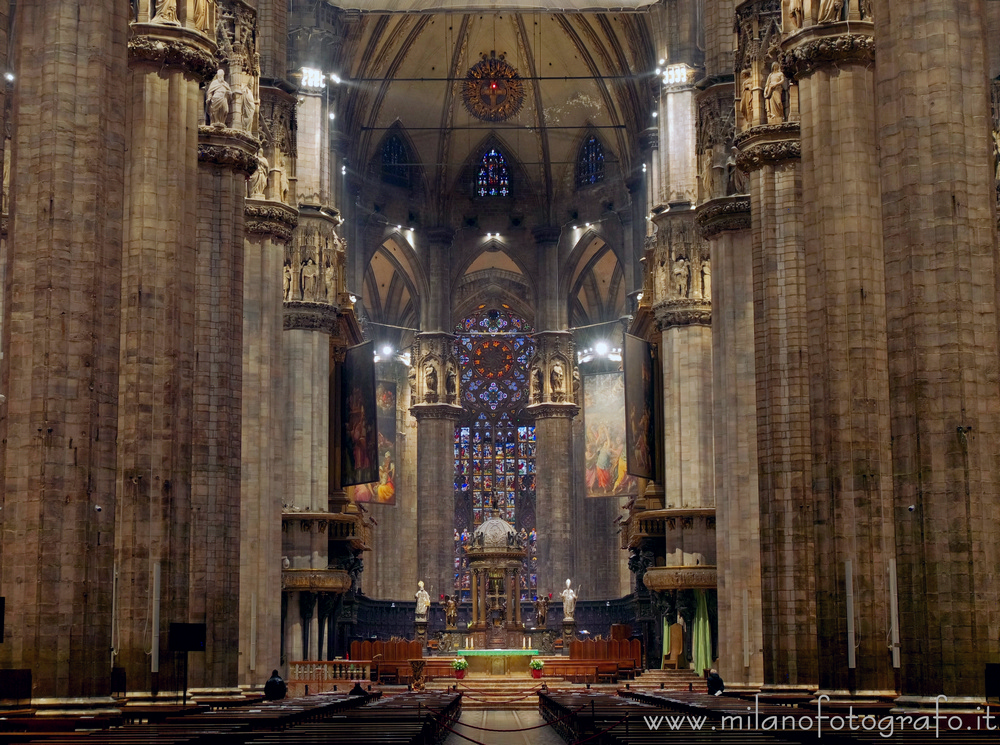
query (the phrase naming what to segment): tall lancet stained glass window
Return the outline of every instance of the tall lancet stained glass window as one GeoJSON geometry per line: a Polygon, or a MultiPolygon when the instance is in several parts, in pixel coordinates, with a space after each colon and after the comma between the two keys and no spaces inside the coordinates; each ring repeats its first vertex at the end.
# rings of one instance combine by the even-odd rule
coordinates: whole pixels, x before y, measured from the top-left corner
{"type": "Polygon", "coordinates": [[[477,192],[480,197],[493,196],[509,196],[509,178],[506,160],[501,152],[496,148],[490,148],[482,157],[478,171],[476,184],[477,192]]]}
{"type": "Polygon", "coordinates": [[[535,435],[533,422],[525,416],[524,408],[528,402],[528,362],[534,352],[528,324],[508,307],[487,308],[484,304],[456,328],[459,355],[462,398],[464,413],[455,432],[454,448],[456,475],[455,484],[455,588],[464,601],[470,599],[471,584],[464,550],[476,528],[489,517],[493,509],[516,530],[527,551],[521,582],[522,599],[533,599],[537,591],[535,511],[535,435]]]}
{"type": "Polygon", "coordinates": [[[590,135],[581,148],[577,166],[577,184],[582,187],[598,183],[604,179],[604,169],[605,163],[603,147],[600,140],[594,135],[590,135]]]}

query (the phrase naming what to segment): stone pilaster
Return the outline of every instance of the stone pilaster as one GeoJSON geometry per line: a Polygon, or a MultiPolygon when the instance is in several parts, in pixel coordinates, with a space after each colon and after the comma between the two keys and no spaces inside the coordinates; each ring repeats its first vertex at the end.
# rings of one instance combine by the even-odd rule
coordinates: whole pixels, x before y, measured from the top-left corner
{"type": "MultiPolygon", "coordinates": [[[[801,125],[803,232],[805,246],[814,531],[816,558],[816,621],[819,646],[819,691],[834,695],[876,695],[895,691],[895,677],[887,642],[890,632],[889,563],[894,554],[888,377],[885,314],[885,288],[874,89],[872,25],[865,20],[810,25],[784,40],[781,65],[787,78],[797,81],[801,125]]],[[[770,126],[783,122],[774,116],[775,89],[766,104],[770,126]]]]}
{"type": "Polygon", "coordinates": [[[203,537],[196,536],[192,502],[195,348],[199,319],[197,306],[199,149],[198,125],[204,121],[205,101],[198,84],[216,74],[215,43],[183,19],[171,20],[167,4],[151,22],[132,23],[129,46],[128,115],[122,305],[122,339],[120,373],[116,558],[118,567],[117,617],[119,664],[125,668],[129,691],[155,691],[182,681],[173,668],[182,658],[167,649],[170,622],[207,622],[202,608],[192,605],[191,574],[198,570],[192,551],[203,537]],[[157,613],[160,628],[151,627],[157,613]],[[160,594],[153,590],[158,575],[160,594]]]}
{"type": "Polygon", "coordinates": [[[579,405],[574,399],[573,382],[575,365],[573,338],[569,331],[545,331],[534,334],[535,354],[529,362],[530,398],[526,411],[534,418],[536,439],[536,524],[538,536],[538,594],[558,593],[567,578],[572,579],[575,568],[573,561],[574,518],[570,501],[573,481],[573,419],[579,411],[579,405]]]}
{"type": "Polygon", "coordinates": [[[1000,598],[995,574],[1000,563],[1000,521],[997,450],[999,406],[996,375],[998,350],[996,233],[994,227],[994,163],[991,159],[983,4],[950,0],[888,1],[875,10],[878,113],[889,350],[889,376],[897,549],[902,702],[933,703],[932,697],[943,693],[952,700],[981,702],[985,696],[983,663],[1000,663],[1000,598]]]}
{"type": "Polygon", "coordinates": [[[2,667],[31,669],[33,706],[50,703],[85,707],[110,706],[113,627],[116,432],[117,428],[120,297],[125,144],[127,4],[105,0],[89,3],[31,0],[17,3],[13,26],[18,30],[12,51],[18,100],[10,183],[14,203],[4,278],[4,322],[0,422],[3,534],[0,543],[0,593],[6,600],[5,638],[0,648],[2,667]]]}
{"type": "Polygon", "coordinates": [[[240,686],[261,686],[270,670],[280,666],[281,594],[281,508],[286,489],[284,411],[286,395],[283,373],[283,317],[282,288],[285,251],[297,221],[296,211],[285,205],[260,199],[247,199],[245,207],[246,240],[244,244],[241,487],[240,616],[240,686]]]}
{"type": "Polygon", "coordinates": [[[431,598],[454,591],[454,508],[455,474],[454,438],[457,421],[462,412],[458,382],[458,363],[453,335],[444,333],[419,333],[411,349],[411,413],[417,420],[417,554],[418,578],[424,581],[431,598]]]}

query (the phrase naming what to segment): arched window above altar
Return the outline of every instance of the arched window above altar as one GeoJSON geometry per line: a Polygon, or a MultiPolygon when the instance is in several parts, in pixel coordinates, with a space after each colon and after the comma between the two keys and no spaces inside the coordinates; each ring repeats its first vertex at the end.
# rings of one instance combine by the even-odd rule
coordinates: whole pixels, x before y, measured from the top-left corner
{"type": "Polygon", "coordinates": [[[524,415],[528,400],[528,362],[534,352],[530,326],[507,306],[495,307],[480,306],[456,327],[464,414],[455,430],[455,482],[456,588],[465,599],[469,596],[470,586],[464,547],[476,528],[489,518],[491,508],[513,528],[527,548],[521,590],[522,598],[531,599],[536,591],[535,556],[535,437],[533,422],[524,415]]]}

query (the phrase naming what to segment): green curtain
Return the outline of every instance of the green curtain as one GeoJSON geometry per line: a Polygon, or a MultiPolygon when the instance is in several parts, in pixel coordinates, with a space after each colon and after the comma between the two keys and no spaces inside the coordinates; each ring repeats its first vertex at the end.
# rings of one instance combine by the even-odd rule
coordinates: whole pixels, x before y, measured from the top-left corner
{"type": "Polygon", "coordinates": [[[710,669],[712,665],[712,656],[711,631],[707,599],[705,590],[695,590],[696,598],[696,610],[693,625],[692,654],[693,654],[694,669],[699,676],[705,670],[710,669]]]}
{"type": "Polygon", "coordinates": [[[670,628],[671,624],[667,621],[667,617],[664,615],[661,619],[662,631],[662,641],[661,668],[663,667],[662,662],[670,653],[670,628]]]}

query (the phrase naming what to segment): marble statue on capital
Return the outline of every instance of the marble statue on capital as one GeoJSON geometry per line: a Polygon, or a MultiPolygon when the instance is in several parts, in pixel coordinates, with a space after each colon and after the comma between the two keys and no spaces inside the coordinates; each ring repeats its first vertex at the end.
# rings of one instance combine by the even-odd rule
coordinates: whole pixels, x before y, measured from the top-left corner
{"type": "Polygon", "coordinates": [[[562,598],[563,604],[564,621],[574,621],[575,606],[578,596],[578,592],[573,590],[571,586],[571,580],[567,578],[565,589],[559,594],[562,598]]]}
{"type": "Polygon", "coordinates": [[[417,621],[426,621],[430,603],[429,593],[424,588],[424,583],[422,580],[418,582],[418,590],[415,594],[416,604],[416,609],[415,613],[417,621]]]}
{"type": "Polygon", "coordinates": [[[206,97],[210,126],[225,127],[230,111],[230,107],[233,95],[231,88],[225,79],[225,70],[219,69],[207,90],[206,97]]]}

